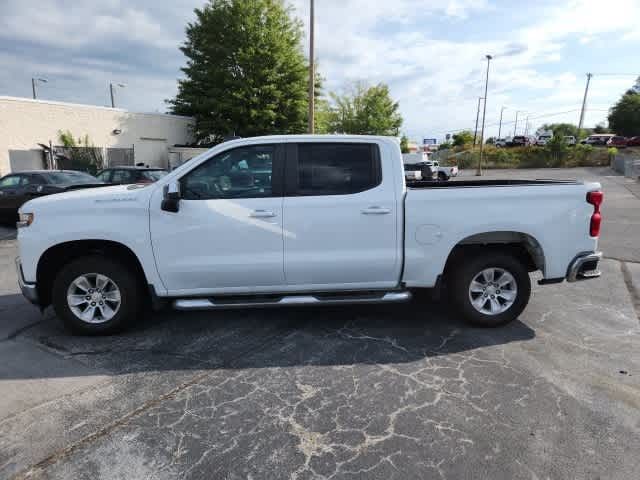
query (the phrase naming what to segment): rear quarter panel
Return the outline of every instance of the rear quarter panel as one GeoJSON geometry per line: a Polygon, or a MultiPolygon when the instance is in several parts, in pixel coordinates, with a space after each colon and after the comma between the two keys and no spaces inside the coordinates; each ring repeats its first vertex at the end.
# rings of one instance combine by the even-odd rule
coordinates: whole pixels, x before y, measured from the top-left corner
{"type": "Polygon", "coordinates": [[[541,246],[544,256],[544,278],[565,277],[569,262],[579,253],[596,250],[597,238],[589,237],[589,225],[593,207],[586,202],[586,192],[600,189],[599,183],[583,184],[520,186],[495,186],[461,187],[408,189],[405,200],[405,264],[403,281],[410,287],[431,287],[435,285],[438,277],[443,271],[448,257],[454,247],[466,238],[477,234],[502,231],[524,233],[534,238],[541,246]]]}

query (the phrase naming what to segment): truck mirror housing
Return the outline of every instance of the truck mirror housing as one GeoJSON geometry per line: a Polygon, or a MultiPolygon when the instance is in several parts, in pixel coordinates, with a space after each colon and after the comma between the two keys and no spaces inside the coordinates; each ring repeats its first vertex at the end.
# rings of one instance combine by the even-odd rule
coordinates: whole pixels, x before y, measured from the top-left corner
{"type": "Polygon", "coordinates": [[[165,211],[176,213],[179,211],[179,204],[181,196],[180,184],[178,180],[172,181],[164,187],[163,192],[164,197],[161,205],[161,209],[165,211]]]}

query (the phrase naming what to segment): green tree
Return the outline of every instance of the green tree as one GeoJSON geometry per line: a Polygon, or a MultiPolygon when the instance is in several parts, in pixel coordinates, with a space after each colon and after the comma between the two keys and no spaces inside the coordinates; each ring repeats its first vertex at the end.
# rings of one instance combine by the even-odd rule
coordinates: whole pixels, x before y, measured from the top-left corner
{"type": "Polygon", "coordinates": [[[485,144],[490,145],[494,145],[496,140],[495,137],[489,137],[485,142],[485,144]]]}
{"type": "Polygon", "coordinates": [[[472,131],[467,130],[462,131],[452,135],[452,142],[453,146],[462,146],[467,145],[473,143],[474,136],[472,131]]]}
{"type": "Polygon", "coordinates": [[[403,153],[410,153],[409,144],[409,140],[407,136],[406,135],[402,135],[400,142],[400,146],[402,154],[403,153]]]}
{"type": "Polygon", "coordinates": [[[101,148],[97,148],[89,138],[87,133],[84,137],[80,137],[76,140],[73,135],[69,130],[64,131],[58,130],[58,140],[63,148],[61,149],[56,148],[58,168],[86,171],[94,175],[103,168],[104,162],[101,148]]]}
{"type": "Polygon", "coordinates": [[[601,134],[610,133],[610,129],[603,123],[605,122],[603,122],[596,124],[596,125],[593,129],[593,133],[596,134],[601,134]]]}
{"type": "Polygon", "coordinates": [[[608,116],[609,126],[611,130],[617,134],[625,136],[633,136],[640,135],[640,94],[635,87],[626,92],[615,105],[611,108],[608,116]]]}
{"type": "Polygon", "coordinates": [[[330,112],[329,130],[333,132],[352,134],[360,134],[397,136],[403,121],[399,109],[399,104],[391,98],[388,86],[382,83],[369,87],[358,81],[348,93],[341,95],[333,93],[330,96],[333,102],[330,112]]]}
{"type": "Polygon", "coordinates": [[[195,10],[196,19],[186,27],[186,40],[181,49],[187,58],[186,66],[182,68],[185,78],[178,81],[178,95],[168,102],[173,113],[193,116],[195,120],[194,134],[197,139],[210,138],[217,142],[229,133],[244,136],[278,133],[299,133],[307,130],[308,64],[302,52],[302,24],[291,17],[289,8],[284,5],[283,0],[210,0],[203,8],[195,10]]]}

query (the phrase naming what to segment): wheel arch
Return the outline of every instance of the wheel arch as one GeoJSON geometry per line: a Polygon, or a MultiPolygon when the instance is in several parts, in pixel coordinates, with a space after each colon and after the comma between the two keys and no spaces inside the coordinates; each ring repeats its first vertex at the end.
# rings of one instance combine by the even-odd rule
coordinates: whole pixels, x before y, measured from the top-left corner
{"type": "Polygon", "coordinates": [[[530,272],[540,270],[544,274],[546,261],[544,251],[539,241],[532,235],[522,232],[504,230],[506,231],[499,231],[476,233],[465,237],[455,244],[449,254],[445,264],[444,273],[445,277],[450,270],[465,257],[471,254],[479,254],[487,248],[509,252],[521,261],[527,268],[530,272]]]}
{"type": "Polygon", "coordinates": [[[119,242],[99,239],[84,239],[64,242],[51,246],[41,255],[37,265],[36,274],[36,283],[40,302],[43,307],[51,304],[51,300],[53,283],[59,271],[71,261],[84,256],[95,254],[118,259],[126,266],[131,268],[140,282],[145,288],[141,291],[145,291],[148,283],[142,264],[137,256],[131,248],[119,242]]]}

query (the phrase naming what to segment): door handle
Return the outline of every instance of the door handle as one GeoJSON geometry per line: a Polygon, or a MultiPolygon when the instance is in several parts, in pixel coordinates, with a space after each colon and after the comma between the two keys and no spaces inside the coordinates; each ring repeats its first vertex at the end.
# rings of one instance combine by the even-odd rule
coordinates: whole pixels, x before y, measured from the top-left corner
{"type": "Polygon", "coordinates": [[[266,210],[254,210],[248,215],[252,218],[269,218],[277,216],[274,212],[266,210]]]}
{"type": "Polygon", "coordinates": [[[367,215],[382,215],[391,213],[391,209],[378,206],[372,206],[362,210],[361,213],[367,215]]]}

